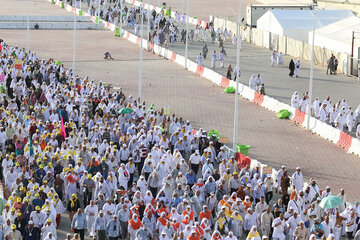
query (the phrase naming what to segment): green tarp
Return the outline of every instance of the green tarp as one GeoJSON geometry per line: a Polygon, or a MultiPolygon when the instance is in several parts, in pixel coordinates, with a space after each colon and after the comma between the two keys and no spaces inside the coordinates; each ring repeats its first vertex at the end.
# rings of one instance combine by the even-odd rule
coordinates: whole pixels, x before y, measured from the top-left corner
{"type": "Polygon", "coordinates": [[[228,87],[223,91],[226,93],[235,93],[235,91],[236,91],[234,87],[230,86],[232,87],[228,87]]]}
{"type": "Polygon", "coordinates": [[[290,112],[286,109],[283,109],[278,112],[280,113],[277,113],[277,117],[280,119],[286,119],[290,116],[290,112]]]}
{"type": "Polygon", "coordinates": [[[115,36],[120,37],[120,28],[115,28],[115,36]]]}

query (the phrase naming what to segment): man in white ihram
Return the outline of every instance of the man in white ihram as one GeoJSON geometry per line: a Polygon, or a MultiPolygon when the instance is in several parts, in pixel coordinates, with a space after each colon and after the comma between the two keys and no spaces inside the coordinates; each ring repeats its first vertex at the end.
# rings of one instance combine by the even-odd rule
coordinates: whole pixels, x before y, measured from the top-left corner
{"type": "Polygon", "coordinates": [[[273,230],[273,236],[272,234],[273,240],[284,240],[285,238],[284,232],[285,228],[285,221],[283,213],[281,213],[279,217],[274,220],[272,224],[273,230]]]}
{"type": "Polygon", "coordinates": [[[319,118],[321,122],[326,122],[328,117],[328,115],[326,111],[326,104],[322,104],[320,108],[319,114],[319,118]]]}
{"type": "Polygon", "coordinates": [[[297,166],[296,171],[292,176],[292,183],[293,187],[296,191],[298,194],[300,190],[304,190],[303,189],[304,184],[303,175],[301,171],[300,167],[298,167],[297,166]]]}
{"type": "Polygon", "coordinates": [[[256,85],[255,81],[256,77],[254,73],[250,78],[249,83],[249,87],[254,90],[256,89],[256,85]]]}

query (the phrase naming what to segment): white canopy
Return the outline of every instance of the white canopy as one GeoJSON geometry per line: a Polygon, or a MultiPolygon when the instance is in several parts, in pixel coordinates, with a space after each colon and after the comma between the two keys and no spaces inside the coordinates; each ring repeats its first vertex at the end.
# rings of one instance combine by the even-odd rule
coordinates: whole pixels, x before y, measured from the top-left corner
{"type": "MultiPolygon", "coordinates": [[[[357,57],[357,48],[360,47],[360,33],[359,35],[360,29],[360,18],[353,16],[347,18],[328,25],[322,28],[316,29],[315,34],[315,45],[336,51],[344,53],[351,54],[352,42],[352,35],[353,31],[357,32],[355,40],[354,49],[354,56],[357,57]]],[[[308,37],[311,43],[313,33],[311,30],[308,37]]]]}
{"type": "MultiPolygon", "coordinates": [[[[270,10],[257,20],[257,26],[258,29],[274,33],[280,35],[289,37],[298,40],[308,42],[308,34],[313,28],[313,10],[270,10]]],[[[348,10],[316,10],[316,17],[315,28],[317,29],[328,25],[343,19],[353,16],[352,12],[348,10]]]]}

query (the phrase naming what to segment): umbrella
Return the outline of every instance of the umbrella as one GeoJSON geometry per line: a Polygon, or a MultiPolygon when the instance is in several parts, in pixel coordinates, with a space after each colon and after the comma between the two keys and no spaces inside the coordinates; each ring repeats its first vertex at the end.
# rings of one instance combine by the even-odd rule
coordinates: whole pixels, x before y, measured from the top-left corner
{"type": "Polygon", "coordinates": [[[322,199],[319,205],[321,208],[326,209],[331,209],[335,208],[339,206],[343,203],[343,200],[337,196],[331,195],[322,199]]]}
{"type": "Polygon", "coordinates": [[[128,114],[134,112],[131,108],[123,108],[118,112],[121,114],[128,114]]]}

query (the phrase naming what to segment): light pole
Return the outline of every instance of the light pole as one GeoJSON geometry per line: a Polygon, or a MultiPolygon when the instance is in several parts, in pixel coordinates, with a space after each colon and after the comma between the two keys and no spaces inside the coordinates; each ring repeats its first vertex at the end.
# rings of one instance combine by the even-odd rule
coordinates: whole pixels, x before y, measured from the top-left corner
{"type": "Polygon", "coordinates": [[[312,99],[313,81],[313,77],[314,59],[314,44],[315,34],[316,12],[314,7],[313,12],[313,26],[312,45],[312,53],[311,60],[310,73],[309,90],[308,101],[308,105],[307,113],[308,115],[307,120],[307,124],[306,128],[308,132],[310,129],[311,108],[312,99]]]}
{"type": "Polygon", "coordinates": [[[236,76],[236,83],[235,100],[234,119],[234,124],[233,143],[233,149],[235,153],[237,152],[236,147],[237,149],[237,142],[238,122],[238,93],[240,73],[240,58],[241,38],[241,30],[242,8],[242,0],[239,0],[239,15],[237,21],[237,48],[237,55],[236,76]]]}
{"type": "Polygon", "coordinates": [[[147,38],[148,40],[147,45],[147,49],[149,52],[150,40],[150,0],[148,0],[147,9],[147,38]]]}
{"type": "Polygon", "coordinates": [[[185,50],[185,69],[187,69],[188,55],[188,44],[189,28],[189,0],[187,0],[187,4],[186,19],[186,29],[185,50]]]}
{"type": "Polygon", "coordinates": [[[76,81],[76,0],[73,0],[74,4],[74,22],[73,39],[73,78],[75,84],[76,81]]]}
{"type": "Polygon", "coordinates": [[[122,37],[122,22],[123,18],[122,5],[122,0],[119,0],[120,4],[120,37],[122,37]]]}
{"type": "Polygon", "coordinates": [[[30,26],[28,25],[30,25],[29,20],[30,22],[29,18],[30,10],[30,0],[28,0],[27,3],[27,52],[29,52],[29,30],[30,26]]]}
{"type": "Polygon", "coordinates": [[[101,4],[101,0],[97,0],[99,1],[98,4],[98,15],[97,13],[98,19],[98,23],[100,23],[100,14],[101,4]]]}
{"type": "Polygon", "coordinates": [[[141,20],[140,37],[140,55],[139,72],[139,81],[138,96],[141,100],[142,94],[142,77],[143,59],[143,46],[142,42],[143,28],[143,5],[141,5],[140,8],[141,20]]]}

